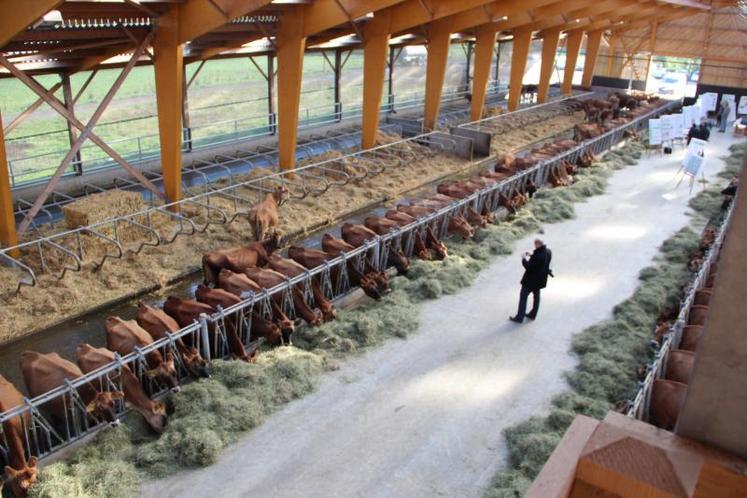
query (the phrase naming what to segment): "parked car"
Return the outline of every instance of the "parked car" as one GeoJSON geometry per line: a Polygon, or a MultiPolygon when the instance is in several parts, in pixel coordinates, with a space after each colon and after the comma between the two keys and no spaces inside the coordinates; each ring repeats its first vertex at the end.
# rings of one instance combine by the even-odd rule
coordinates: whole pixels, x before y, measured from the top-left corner
{"type": "Polygon", "coordinates": [[[677,91],[683,90],[686,84],[687,76],[681,73],[667,73],[661,80],[662,85],[658,88],[658,93],[667,95],[669,94],[673,94],[677,91]]]}
{"type": "Polygon", "coordinates": [[[692,82],[696,82],[696,84],[699,80],[699,75],[700,77],[699,71],[695,71],[690,77],[690,81],[692,82]]]}
{"type": "Polygon", "coordinates": [[[407,65],[414,65],[421,66],[426,64],[427,58],[427,48],[423,45],[411,45],[409,46],[405,46],[400,57],[403,63],[407,65]]]}
{"type": "Polygon", "coordinates": [[[665,69],[660,66],[658,66],[653,69],[652,73],[652,77],[656,79],[660,79],[664,77],[666,73],[665,69]]]}

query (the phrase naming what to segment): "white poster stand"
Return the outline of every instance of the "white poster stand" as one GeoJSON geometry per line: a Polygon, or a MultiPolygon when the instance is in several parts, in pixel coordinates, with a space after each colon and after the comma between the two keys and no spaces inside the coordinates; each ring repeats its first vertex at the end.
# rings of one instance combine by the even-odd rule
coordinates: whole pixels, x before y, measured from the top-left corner
{"type": "Polygon", "coordinates": [[[673,127],[674,123],[671,115],[664,115],[661,119],[661,137],[663,142],[671,141],[674,137],[674,131],[675,131],[673,127]]]}
{"type": "Polygon", "coordinates": [[[747,114],[747,95],[744,95],[739,98],[738,108],[737,109],[737,113],[741,115],[743,114],[747,114]]]}
{"type": "Polygon", "coordinates": [[[686,176],[690,177],[690,194],[692,191],[695,179],[700,172],[705,183],[704,169],[703,171],[704,155],[706,141],[701,139],[693,138],[687,148],[681,166],[676,175],[677,176],[681,175],[674,189],[678,188],[681,183],[686,176]]]}
{"type": "Polygon", "coordinates": [[[649,119],[648,123],[649,125],[649,145],[661,145],[662,141],[661,123],[661,119],[649,119]]]}

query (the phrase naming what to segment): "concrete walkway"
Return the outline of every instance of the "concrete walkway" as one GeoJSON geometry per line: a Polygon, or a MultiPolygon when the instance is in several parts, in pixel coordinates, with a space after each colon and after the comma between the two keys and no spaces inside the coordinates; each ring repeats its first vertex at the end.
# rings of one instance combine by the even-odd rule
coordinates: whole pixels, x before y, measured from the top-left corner
{"type": "MultiPolygon", "coordinates": [[[[340,370],[325,376],[316,392],[288,406],[227,451],[217,465],[145,484],[144,495],[155,497],[198,496],[319,497],[479,497],[496,471],[505,464],[506,452],[501,429],[531,416],[546,413],[552,397],[567,388],[561,374],[575,365],[568,352],[571,335],[610,316],[612,306],[628,297],[636,287],[639,270],[649,264],[662,241],[687,223],[688,188],[684,185],[674,192],[674,177],[683,150],[678,148],[673,156],[657,156],[613,175],[608,193],[577,206],[577,219],[546,227],[542,236],[554,253],[553,266],[556,276],[542,296],[539,320],[519,326],[506,321],[515,312],[521,275],[520,254],[529,249],[535,235],[517,243],[514,255],[499,259],[481,274],[476,284],[457,295],[426,303],[421,309],[421,328],[408,340],[390,340],[380,348],[345,362],[340,370]]],[[[725,155],[732,138],[714,132],[707,151],[706,176],[713,176],[721,166],[715,157],[725,155]]]]}

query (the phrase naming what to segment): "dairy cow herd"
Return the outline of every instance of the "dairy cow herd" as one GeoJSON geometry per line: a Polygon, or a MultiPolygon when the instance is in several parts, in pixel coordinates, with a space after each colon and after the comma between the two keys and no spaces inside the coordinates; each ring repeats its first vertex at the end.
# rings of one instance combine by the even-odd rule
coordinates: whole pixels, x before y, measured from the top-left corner
{"type": "MultiPolygon", "coordinates": [[[[343,223],[338,237],[330,233],[323,234],[319,248],[290,246],[285,257],[280,255],[279,210],[289,194],[284,187],[277,187],[247,213],[256,240],[239,247],[220,248],[202,255],[204,282],[195,289],[193,300],[170,295],[160,308],[140,302],[133,320],[112,316],[105,319],[106,348],[83,344],[77,346],[75,363],[54,353],[24,352],[19,362],[29,397],[36,397],[115,361],[117,356],[140,350],[212,313],[241,303],[248,293],[259,294],[364,245],[376,237],[407,226],[481,190],[513,176],[578,145],[580,140],[596,136],[614,123],[618,125],[634,116],[614,117],[623,105],[629,110],[646,107],[642,98],[624,100],[613,95],[608,101],[583,101],[579,104],[595,122],[577,127],[575,139],[560,139],[543,144],[520,156],[505,155],[497,159],[493,170],[464,179],[441,182],[433,195],[401,202],[382,216],[368,216],[361,223],[343,223]]],[[[141,382],[129,366],[124,366],[109,377],[113,385],[122,386],[120,391],[87,382],[78,388],[76,402],[91,422],[107,421],[115,425],[124,400],[141,415],[153,431],[161,434],[167,422],[167,406],[149,395],[167,388],[178,392],[182,374],[195,379],[209,376],[209,365],[191,336],[173,340],[173,347],[165,351],[154,350],[145,355],[140,365],[145,381],[141,382]]],[[[272,294],[267,312],[255,310],[226,315],[221,335],[212,323],[207,327],[212,358],[227,351],[232,359],[251,362],[258,356],[260,343],[272,345],[291,344],[298,319],[313,327],[336,318],[336,310],[319,275],[306,286],[299,284],[290,289],[290,295],[272,294]]],[[[22,498],[37,479],[36,457],[27,458],[25,430],[31,423],[28,411],[3,423],[3,430],[9,453],[5,470],[13,493],[22,498]]],[[[411,255],[424,260],[442,260],[448,257],[447,245],[439,238],[437,222],[432,222],[393,241],[387,248],[386,267],[394,267],[399,275],[406,274],[411,264],[405,248],[412,247],[411,255]]],[[[389,274],[365,258],[347,260],[344,270],[351,285],[359,287],[369,298],[380,299],[389,289],[389,274]]],[[[449,215],[445,233],[464,239],[473,237],[475,230],[495,221],[495,215],[487,205],[480,210],[469,207],[449,215]]],[[[549,182],[554,188],[571,184],[577,167],[591,167],[594,157],[589,151],[572,163],[566,160],[549,171],[549,182]]],[[[497,191],[497,204],[512,214],[526,204],[538,187],[528,179],[508,195],[497,191]]],[[[0,413],[23,404],[23,396],[15,386],[0,376],[0,413]]],[[[70,397],[59,397],[41,407],[53,421],[64,421],[70,414],[70,397]]],[[[331,267],[329,278],[336,283],[342,278],[340,267],[331,267]]]]}

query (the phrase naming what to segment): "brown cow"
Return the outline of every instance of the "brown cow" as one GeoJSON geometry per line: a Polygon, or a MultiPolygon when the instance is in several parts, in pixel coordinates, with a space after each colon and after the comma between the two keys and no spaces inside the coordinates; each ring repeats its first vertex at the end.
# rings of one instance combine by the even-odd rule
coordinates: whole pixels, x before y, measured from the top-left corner
{"type": "Polygon", "coordinates": [[[695,358],[695,353],[690,351],[675,349],[669,352],[667,359],[665,377],[666,379],[689,384],[689,380],[693,369],[695,358]]]}
{"type": "MultiPolygon", "coordinates": [[[[436,236],[431,226],[429,225],[425,226],[426,237],[424,242],[419,232],[416,232],[415,244],[416,250],[416,254],[422,259],[435,259],[442,260],[446,258],[448,254],[446,245],[440,240],[436,236]]],[[[418,219],[402,211],[392,210],[387,210],[385,217],[396,222],[401,226],[406,226],[418,219]]]]}
{"type": "MultiPolygon", "coordinates": [[[[159,340],[179,331],[180,327],[176,321],[162,310],[150,306],[144,303],[139,302],[136,317],[137,323],[155,340],[159,340]]],[[[182,338],[178,338],[173,341],[181,357],[183,365],[189,374],[195,378],[209,378],[209,374],[206,361],[195,347],[187,347],[182,338]]]]}
{"type": "MultiPolygon", "coordinates": [[[[326,232],[321,239],[322,250],[329,255],[336,257],[355,249],[355,247],[341,239],[335,237],[326,232]]],[[[366,258],[364,258],[366,276],[373,279],[377,284],[380,292],[383,293],[390,291],[389,282],[389,277],[386,271],[380,271],[374,268],[366,258]]],[[[351,261],[347,269],[351,277],[355,274],[359,273],[351,261]]],[[[353,285],[360,285],[357,282],[353,285]]],[[[302,265],[304,263],[299,261],[302,265]]]]}
{"type": "MultiPolygon", "coordinates": [[[[37,460],[35,455],[26,460],[26,429],[30,427],[31,417],[28,411],[20,415],[10,418],[3,423],[3,431],[8,451],[8,464],[5,468],[5,472],[10,481],[10,489],[17,498],[25,498],[29,489],[37,480],[37,460]]],[[[24,404],[23,396],[15,386],[0,375],[0,414],[24,404]]]]}
{"type": "Polygon", "coordinates": [[[695,294],[693,303],[696,305],[708,306],[711,296],[713,290],[704,288],[697,290],[695,294]]]}
{"type": "Polygon", "coordinates": [[[656,379],[653,384],[649,409],[649,422],[660,428],[670,431],[674,429],[688,389],[687,384],[671,380],[656,379]]]}
{"type": "MultiPolygon", "coordinates": [[[[322,313],[318,310],[312,310],[306,302],[301,292],[294,286],[291,290],[291,294],[295,311],[299,316],[311,326],[316,326],[322,324],[322,313]]],[[[245,270],[245,274],[263,288],[270,289],[287,281],[286,276],[273,270],[258,268],[249,268],[245,270]]]]}
{"type": "MultiPolygon", "coordinates": [[[[367,226],[356,224],[344,223],[341,228],[342,239],[356,248],[363,245],[368,241],[375,238],[377,234],[367,226]]],[[[405,275],[409,269],[411,264],[408,258],[399,250],[389,245],[388,264],[394,266],[400,275],[405,275]]],[[[388,224],[393,227],[396,227],[396,223],[385,218],[377,218],[378,222],[385,225],[388,224]]],[[[366,218],[371,224],[374,217],[366,218]]]]}
{"type": "MultiPolygon", "coordinates": [[[[225,309],[243,302],[240,297],[230,292],[223,289],[211,289],[199,284],[195,291],[195,296],[198,302],[207,304],[217,309],[219,306],[225,309]]],[[[283,335],[279,327],[275,324],[268,320],[263,319],[253,312],[252,317],[250,335],[253,337],[262,337],[273,345],[279,345],[283,344],[283,335]],[[255,317],[257,320],[255,324],[255,317]]],[[[233,328],[233,332],[227,336],[239,338],[238,332],[239,328],[235,317],[226,317],[226,326],[233,328]]],[[[258,343],[252,349],[251,357],[254,361],[258,353],[258,343]]],[[[290,334],[288,338],[290,342],[290,334]]]]}
{"type": "MultiPolygon", "coordinates": [[[[163,306],[164,312],[176,320],[181,327],[185,327],[198,320],[202,314],[210,315],[216,312],[216,309],[209,305],[192,300],[182,299],[175,296],[169,296],[163,306]]],[[[226,327],[226,340],[229,351],[232,358],[247,362],[252,362],[257,353],[256,348],[247,352],[234,327],[226,327]]],[[[211,323],[207,330],[211,334],[210,341],[211,345],[215,343],[215,328],[211,323]]]]}
{"type": "MultiPolygon", "coordinates": [[[[139,381],[128,366],[123,365],[121,369],[121,382],[125,398],[131,405],[144,419],[154,432],[161,434],[165,427],[167,419],[166,414],[166,406],[163,402],[151,400],[143,389],[139,381]]],[[[76,350],[77,362],[83,372],[88,373],[98,368],[111,364],[115,361],[115,353],[105,348],[95,348],[88,344],[80,344],[76,350]]],[[[111,379],[116,382],[116,378],[111,379]]]]}
{"type": "MultiPolygon", "coordinates": [[[[218,287],[231,293],[243,298],[245,292],[251,292],[258,294],[262,292],[262,287],[256,282],[242,273],[235,273],[230,270],[223,269],[218,275],[218,287]]],[[[272,318],[275,323],[280,329],[282,343],[290,343],[296,328],[295,322],[289,318],[278,305],[276,299],[270,299],[270,305],[272,308],[272,318]]],[[[260,321],[257,325],[259,328],[256,335],[264,337],[273,344],[273,339],[266,337],[273,333],[264,322],[260,321]]]]}
{"type": "MultiPolygon", "coordinates": [[[[284,258],[276,254],[270,256],[269,266],[270,268],[291,278],[305,273],[308,269],[292,259],[284,258]]],[[[330,321],[336,318],[336,311],[332,303],[324,294],[316,277],[311,279],[311,287],[315,303],[316,303],[322,313],[324,321],[330,321]]]]}
{"type": "Polygon", "coordinates": [[[683,328],[682,336],[679,347],[680,349],[688,351],[696,351],[698,343],[703,335],[704,329],[703,325],[688,325],[683,328]]]}
{"type": "Polygon", "coordinates": [[[454,234],[460,236],[464,241],[474,236],[475,232],[474,230],[463,216],[459,215],[454,215],[449,218],[447,233],[454,234]]]}
{"type": "MultiPolygon", "coordinates": [[[[133,352],[137,348],[144,348],[154,342],[152,336],[134,320],[124,320],[115,316],[106,317],[105,325],[107,341],[107,348],[124,356],[133,352]]],[[[173,354],[168,351],[164,357],[157,349],[144,355],[150,369],[146,375],[155,378],[175,392],[179,392],[179,381],[175,366],[173,354]]]]}
{"type": "Polygon", "coordinates": [[[249,221],[253,229],[255,240],[260,241],[264,240],[271,229],[276,229],[279,222],[278,208],[287,199],[288,190],[282,186],[277,186],[272,193],[268,193],[263,200],[256,206],[249,210],[249,221]]]}
{"type": "Polygon", "coordinates": [[[202,258],[202,263],[205,285],[216,284],[218,273],[221,269],[226,268],[238,273],[242,272],[246,268],[266,265],[270,255],[279,248],[281,237],[276,231],[267,239],[260,242],[254,242],[244,246],[216,250],[204,254],[202,258]]]}
{"type": "MultiPolygon", "coordinates": [[[[21,355],[20,366],[29,395],[33,398],[39,396],[65,384],[66,380],[72,381],[84,375],[80,368],[75,364],[61,357],[56,353],[40,353],[33,351],[24,351],[21,355]]],[[[77,388],[77,392],[85,406],[87,413],[92,415],[97,419],[102,419],[113,425],[119,425],[116,403],[125,397],[122,391],[99,391],[92,383],[85,383],[77,388]]],[[[57,397],[45,404],[51,415],[59,419],[65,419],[71,415],[67,411],[71,408],[66,397],[57,397]]]]}
{"type": "Polygon", "coordinates": [[[708,306],[700,305],[693,305],[690,310],[688,318],[688,325],[704,325],[708,311],[708,306]]]}

